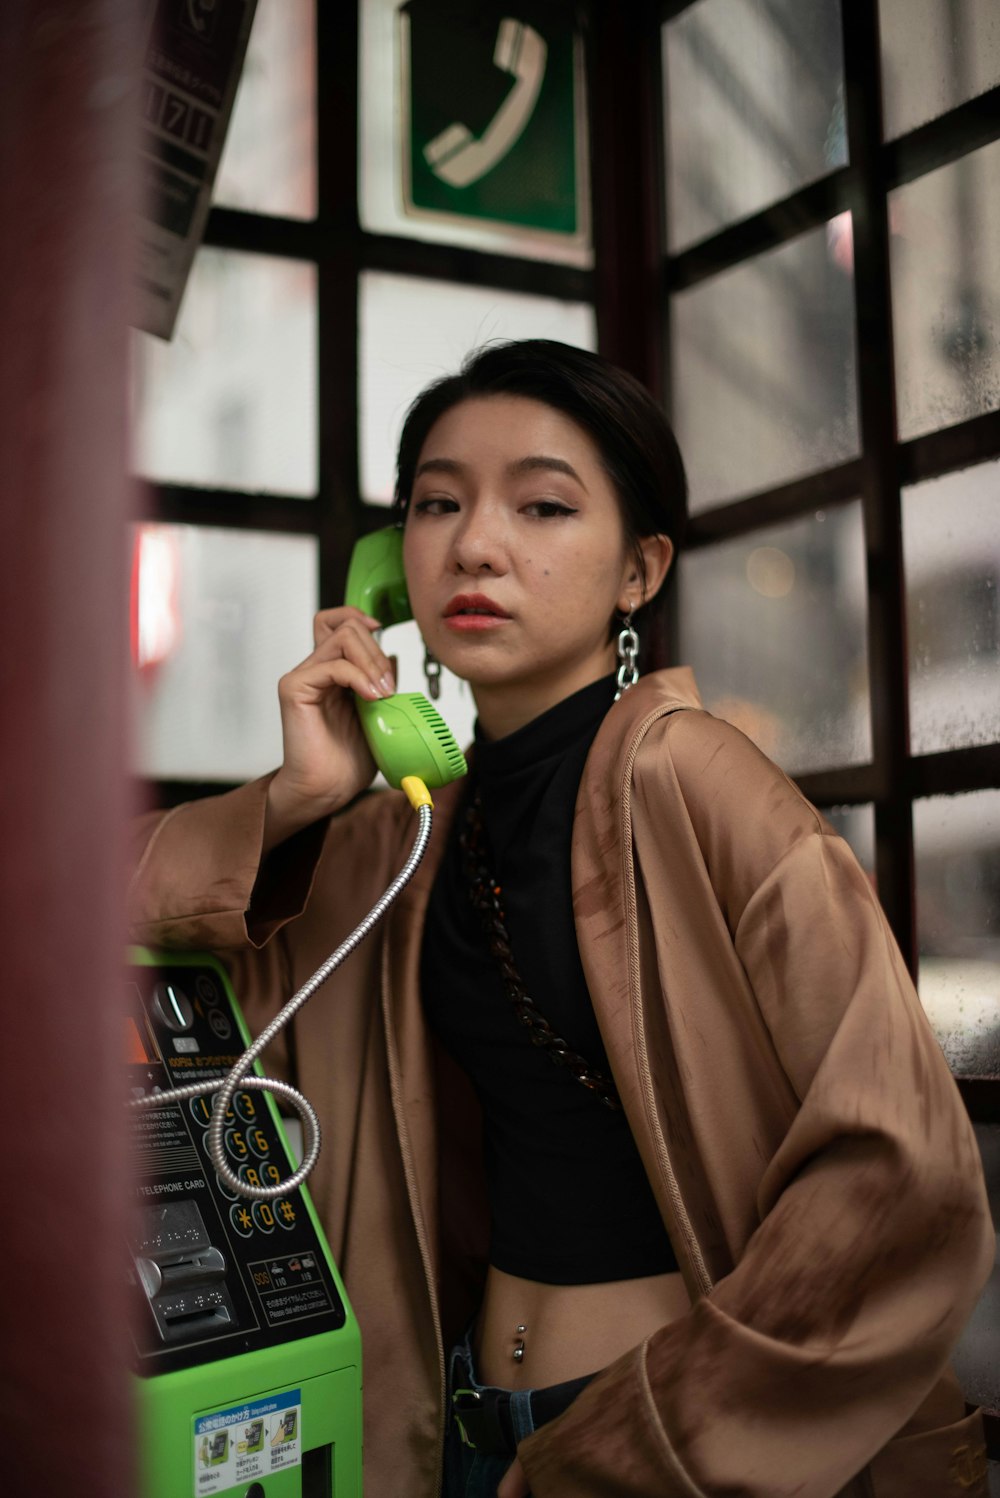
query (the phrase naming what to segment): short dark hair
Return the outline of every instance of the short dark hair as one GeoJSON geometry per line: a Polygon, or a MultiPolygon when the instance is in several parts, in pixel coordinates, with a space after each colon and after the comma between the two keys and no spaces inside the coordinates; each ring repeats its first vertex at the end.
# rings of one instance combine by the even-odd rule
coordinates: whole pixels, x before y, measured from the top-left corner
{"type": "MultiPolygon", "coordinates": [[[[400,521],[406,514],[419,456],[431,428],[448,411],[468,398],[507,394],[534,399],[563,412],[587,432],[596,445],[620,503],[627,544],[632,545],[641,567],[640,538],[662,532],[679,546],[686,516],[687,483],[682,459],[674,434],[663,412],[638,380],[599,355],[549,339],[493,342],[470,352],[458,373],[435,381],[418,396],[407,412],[399,444],[393,512],[400,521]]],[[[662,588],[656,598],[635,614],[641,640],[643,665],[649,670],[666,663],[664,631],[667,592],[662,588]]]]}

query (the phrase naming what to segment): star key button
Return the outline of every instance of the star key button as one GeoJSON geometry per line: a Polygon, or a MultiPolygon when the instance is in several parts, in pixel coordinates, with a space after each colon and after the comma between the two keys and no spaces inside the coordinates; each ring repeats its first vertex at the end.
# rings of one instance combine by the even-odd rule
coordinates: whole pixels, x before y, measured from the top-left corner
{"type": "Polygon", "coordinates": [[[254,1229],[253,1219],[250,1210],[245,1203],[236,1203],[230,1209],[230,1221],[232,1226],[239,1235],[246,1238],[252,1236],[254,1229]]]}

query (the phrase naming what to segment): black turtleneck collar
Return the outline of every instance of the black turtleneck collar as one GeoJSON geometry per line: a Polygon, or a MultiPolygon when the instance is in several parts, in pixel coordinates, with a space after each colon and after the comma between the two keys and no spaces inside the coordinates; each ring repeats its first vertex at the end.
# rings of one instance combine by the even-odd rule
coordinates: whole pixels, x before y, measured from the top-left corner
{"type": "Polygon", "coordinates": [[[485,783],[502,778],[561,754],[591,728],[595,733],[613,700],[617,677],[612,673],[584,687],[513,732],[499,739],[488,739],[477,721],[475,727],[475,761],[477,773],[485,783]]]}
{"type": "Polygon", "coordinates": [[[562,849],[571,830],[573,806],[586,754],[614,698],[616,678],[612,674],[587,685],[512,733],[494,741],[487,738],[477,723],[475,734],[474,779],[479,790],[487,833],[498,869],[512,843],[519,839],[537,844],[538,835],[562,849]]]}

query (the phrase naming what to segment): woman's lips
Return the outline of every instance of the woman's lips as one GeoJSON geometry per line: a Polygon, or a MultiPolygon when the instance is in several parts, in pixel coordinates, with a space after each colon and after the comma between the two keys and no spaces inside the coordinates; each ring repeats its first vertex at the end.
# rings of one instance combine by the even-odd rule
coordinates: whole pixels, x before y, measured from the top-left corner
{"type": "Polygon", "coordinates": [[[459,595],[450,601],[444,612],[443,620],[446,626],[458,632],[479,632],[495,628],[509,621],[510,617],[492,600],[484,595],[474,594],[470,595],[459,595]]]}
{"type": "Polygon", "coordinates": [[[443,622],[449,628],[458,632],[481,632],[490,630],[510,622],[509,617],[492,614],[480,613],[461,613],[445,616],[443,622]]]}

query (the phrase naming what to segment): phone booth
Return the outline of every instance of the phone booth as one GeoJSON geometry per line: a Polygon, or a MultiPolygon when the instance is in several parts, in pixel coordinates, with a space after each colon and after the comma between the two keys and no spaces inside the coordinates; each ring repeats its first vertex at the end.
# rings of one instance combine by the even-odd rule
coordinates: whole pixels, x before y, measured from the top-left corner
{"type": "MultiPolygon", "coordinates": [[[[254,1498],[361,1498],[361,1354],[359,1330],[308,1194],[302,1188],[274,1201],[249,1201],[220,1183],[207,1152],[212,1098],[199,1096],[130,1111],[134,1201],[130,1215],[128,1246],[142,1475],[142,1498],[199,1498],[203,1495],[254,1498]]],[[[204,1079],[207,1087],[227,1072],[250,1040],[223,967],[208,955],[132,950],[128,973],[127,1098],[161,1095],[204,1079]]],[[[225,1151],[235,1173],[252,1186],[276,1184],[292,1173],[287,1138],[272,1098],[259,1090],[237,1091],[225,1121],[225,1151]]]]}

